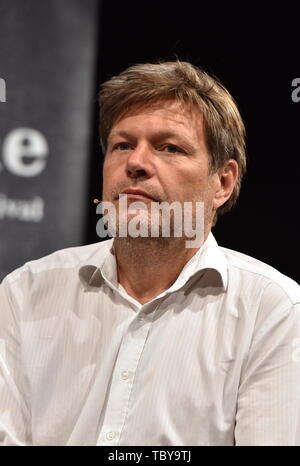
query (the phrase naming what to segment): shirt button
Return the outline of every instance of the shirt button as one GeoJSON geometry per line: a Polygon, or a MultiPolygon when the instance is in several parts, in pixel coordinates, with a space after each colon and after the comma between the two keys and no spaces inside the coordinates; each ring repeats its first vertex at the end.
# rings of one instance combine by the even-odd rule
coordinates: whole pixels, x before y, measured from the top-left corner
{"type": "Polygon", "coordinates": [[[145,315],[144,314],[140,314],[137,318],[139,321],[143,321],[145,319],[145,315]]]}
{"type": "Polygon", "coordinates": [[[130,375],[128,371],[123,371],[121,375],[121,376],[123,380],[127,380],[128,379],[130,375]]]}
{"type": "Polygon", "coordinates": [[[109,440],[113,440],[115,438],[116,434],[115,432],[109,432],[106,434],[106,438],[109,440]]]}

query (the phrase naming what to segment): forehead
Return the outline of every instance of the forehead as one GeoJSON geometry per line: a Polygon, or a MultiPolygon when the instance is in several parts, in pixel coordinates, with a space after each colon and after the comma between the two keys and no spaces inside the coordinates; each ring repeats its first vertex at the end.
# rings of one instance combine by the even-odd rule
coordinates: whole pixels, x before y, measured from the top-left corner
{"type": "Polygon", "coordinates": [[[198,108],[193,104],[176,100],[166,100],[164,101],[159,101],[146,104],[135,105],[127,111],[122,113],[115,121],[111,129],[111,133],[123,126],[131,123],[143,126],[144,122],[147,121],[147,127],[151,128],[151,124],[156,125],[159,120],[163,121],[163,124],[169,126],[175,126],[182,129],[198,130],[202,129],[203,121],[203,116],[198,108]]]}

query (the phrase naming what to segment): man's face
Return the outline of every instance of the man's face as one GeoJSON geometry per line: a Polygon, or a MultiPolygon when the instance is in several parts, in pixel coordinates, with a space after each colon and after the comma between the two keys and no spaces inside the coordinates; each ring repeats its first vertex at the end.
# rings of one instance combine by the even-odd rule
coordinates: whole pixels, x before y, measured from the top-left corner
{"type": "Polygon", "coordinates": [[[205,208],[205,230],[210,229],[211,216],[216,185],[216,175],[209,175],[209,159],[204,137],[203,119],[198,109],[193,106],[188,106],[177,101],[158,102],[149,107],[133,110],[116,121],[112,128],[108,138],[108,146],[103,171],[103,200],[113,202],[117,208],[119,195],[128,190],[142,190],[147,196],[128,194],[128,205],[132,202],[141,201],[146,203],[166,201],[170,203],[177,200],[181,203],[189,201],[203,201],[205,208]]]}

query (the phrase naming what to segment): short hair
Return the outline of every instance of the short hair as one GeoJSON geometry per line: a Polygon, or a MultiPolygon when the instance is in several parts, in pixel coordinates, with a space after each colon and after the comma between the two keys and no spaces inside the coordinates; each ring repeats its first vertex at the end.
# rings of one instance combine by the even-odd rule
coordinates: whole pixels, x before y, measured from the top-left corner
{"type": "MultiPolygon", "coordinates": [[[[100,114],[100,138],[102,149],[106,154],[108,136],[115,122],[135,107],[145,107],[164,100],[176,100],[186,103],[194,104],[203,115],[205,140],[209,155],[210,172],[214,173],[230,158],[236,159],[238,166],[238,177],[231,196],[223,205],[218,208],[218,213],[222,214],[229,211],[237,201],[240,191],[242,179],[246,171],[245,134],[245,128],[236,103],[233,98],[220,81],[203,70],[187,62],[177,60],[154,63],[138,64],[130,67],[102,84],[99,94],[100,114]]],[[[218,216],[215,215],[214,225],[218,216]]]]}

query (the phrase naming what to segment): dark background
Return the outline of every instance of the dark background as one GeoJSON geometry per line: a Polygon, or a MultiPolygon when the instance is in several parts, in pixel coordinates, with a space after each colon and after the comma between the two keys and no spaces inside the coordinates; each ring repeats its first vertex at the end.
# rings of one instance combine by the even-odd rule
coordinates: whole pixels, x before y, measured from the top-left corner
{"type": "MultiPolygon", "coordinates": [[[[220,217],[213,232],[220,245],[251,255],[273,266],[296,280],[300,282],[299,259],[298,211],[300,102],[295,104],[291,98],[293,78],[300,76],[300,53],[298,49],[299,11],[293,6],[273,6],[265,9],[244,5],[239,7],[221,6],[216,2],[210,7],[201,2],[120,2],[112,0],[102,2],[98,44],[98,75],[95,83],[100,83],[132,64],[160,59],[177,59],[188,60],[218,77],[232,94],[237,102],[246,126],[247,138],[248,169],[237,205],[232,212],[220,217]]],[[[99,144],[97,137],[97,107],[95,103],[94,116],[95,126],[88,198],[89,207],[85,243],[98,241],[95,231],[96,215],[90,200],[101,195],[101,164],[99,144]]]]}
{"type": "Polygon", "coordinates": [[[189,61],[218,77],[236,100],[247,129],[248,169],[237,206],[218,220],[213,232],[219,244],[258,258],[300,282],[298,226],[298,176],[300,170],[299,153],[300,104],[292,101],[292,80],[300,76],[299,28],[299,7],[289,4],[255,5],[244,2],[235,6],[225,3],[159,1],[75,0],[0,0],[0,77],[7,79],[8,98],[6,103],[0,103],[0,143],[9,130],[22,126],[28,126],[42,130],[50,144],[47,169],[38,177],[25,179],[0,170],[0,192],[13,199],[27,199],[38,194],[45,199],[45,218],[42,224],[24,223],[17,219],[0,219],[0,280],[9,272],[26,261],[40,257],[56,249],[99,241],[95,231],[99,217],[92,199],[101,198],[102,184],[102,157],[98,136],[98,114],[97,95],[101,83],[135,63],[177,58],[189,61]]]}

